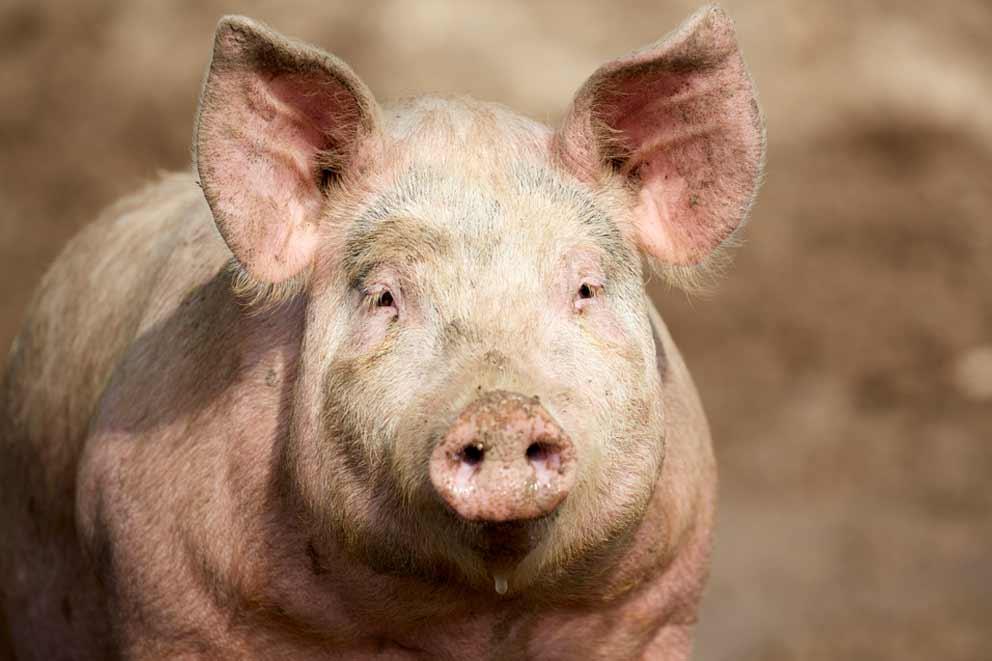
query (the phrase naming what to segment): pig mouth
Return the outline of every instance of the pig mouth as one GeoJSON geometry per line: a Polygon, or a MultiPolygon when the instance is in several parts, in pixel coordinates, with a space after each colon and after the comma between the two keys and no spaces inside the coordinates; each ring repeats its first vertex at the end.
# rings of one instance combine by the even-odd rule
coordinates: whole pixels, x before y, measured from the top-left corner
{"type": "Polygon", "coordinates": [[[553,513],[537,519],[520,520],[504,522],[472,522],[468,524],[469,532],[469,548],[489,563],[500,565],[517,562],[537,547],[546,536],[555,516],[553,513]]]}

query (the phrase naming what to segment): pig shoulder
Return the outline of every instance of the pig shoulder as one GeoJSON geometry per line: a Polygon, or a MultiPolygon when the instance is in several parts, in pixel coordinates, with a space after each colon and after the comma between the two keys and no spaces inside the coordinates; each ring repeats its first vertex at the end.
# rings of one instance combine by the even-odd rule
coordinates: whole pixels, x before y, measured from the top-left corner
{"type": "MultiPolygon", "coordinates": [[[[107,585],[120,646],[130,654],[155,658],[183,653],[186,647],[217,642],[243,604],[242,594],[263,595],[266,578],[254,569],[256,560],[267,555],[266,540],[287,537],[270,505],[278,500],[275,467],[280,463],[302,327],[301,301],[250,307],[235,292],[238,275],[202,201],[195,210],[178,229],[173,251],[160,263],[132,337],[121,353],[96,404],[78,469],[77,521],[86,555],[97,559],[96,571],[107,585]]],[[[235,650],[237,644],[225,638],[222,647],[235,650]]]]}
{"type": "MultiPolygon", "coordinates": [[[[73,640],[77,649],[99,650],[106,623],[106,604],[89,558],[80,545],[77,525],[97,504],[85,484],[87,457],[93,456],[94,425],[106,396],[123,372],[134,371],[136,355],[162,355],[170,341],[163,336],[153,342],[141,341],[151,318],[165,314],[162,290],[191,290],[199,273],[222,270],[225,264],[224,245],[213,228],[211,217],[191,173],[170,175],[110,208],[69,243],[44,277],[30,305],[25,322],[8,355],[0,398],[0,520],[4,529],[16,531],[3,548],[0,581],[4,586],[4,610],[14,639],[63,645],[73,640]]],[[[129,410],[135,401],[120,401],[116,405],[129,410]]]]}

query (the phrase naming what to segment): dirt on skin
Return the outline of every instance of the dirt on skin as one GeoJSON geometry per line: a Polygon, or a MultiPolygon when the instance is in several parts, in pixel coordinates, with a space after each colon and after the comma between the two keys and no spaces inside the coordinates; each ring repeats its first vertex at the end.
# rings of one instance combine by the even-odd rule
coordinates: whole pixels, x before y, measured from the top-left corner
{"type": "MultiPolygon", "coordinates": [[[[992,566],[987,560],[992,534],[992,219],[992,7],[980,0],[940,3],[842,0],[834,3],[725,1],[736,24],[765,108],[769,139],[768,178],[735,264],[709,296],[689,298],[656,282],[653,291],[697,381],[712,424],[722,475],[714,570],[698,630],[698,659],[992,659],[992,566]]],[[[225,12],[244,12],[334,52],[350,63],[382,99],[424,92],[462,92],[507,104],[543,120],[556,122],[578,85],[601,62],[660,37],[694,9],[696,3],[366,2],[316,0],[295,3],[143,2],[6,2],[0,13],[0,345],[9,346],[34,284],[68,238],[104,206],[162,171],[187,167],[195,103],[216,19],[225,12]]]]}

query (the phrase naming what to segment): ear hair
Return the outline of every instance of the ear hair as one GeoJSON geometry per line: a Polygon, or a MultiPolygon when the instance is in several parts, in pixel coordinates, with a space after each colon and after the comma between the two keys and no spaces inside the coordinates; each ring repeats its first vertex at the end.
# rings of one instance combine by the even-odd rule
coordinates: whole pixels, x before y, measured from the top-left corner
{"type": "Polygon", "coordinates": [[[254,314],[263,313],[287,303],[299,296],[304,292],[309,281],[312,268],[307,269],[282,282],[272,283],[256,280],[233,256],[227,263],[226,269],[229,274],[232,294],[241,302],[243,306],[254,314]]]}
{"type": "Polygon", "coordinates": [[[662,41],[600,67],[583,85],[555,138],[555,151],[565,167],[587,182],[617,177],[630,192],[634,233],[645,256],[656,270],[677,286],[697,290],[704,287],[728,264],[727,249],[740,242],[740,233],[763,177],[765,151],[764,125],[750,78],[737,46],[732,22],[717,6],[704,7],[662,41]]]}

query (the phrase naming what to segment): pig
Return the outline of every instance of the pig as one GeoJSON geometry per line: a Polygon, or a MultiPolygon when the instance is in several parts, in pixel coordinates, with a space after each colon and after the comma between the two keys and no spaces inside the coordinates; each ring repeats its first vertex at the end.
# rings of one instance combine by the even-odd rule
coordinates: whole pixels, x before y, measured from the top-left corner
{"type": "Polygon", "coordinates": [[[7,360],[0,402],[1,655],[18,659],[303,658],[364,659],[687,659],[708,567],[717,475],[707,423],[687,368],[644,287],[650,272],[691,288],[714,272],[748,216],[764,167],[764,124],[730,19],[718,6],[700,9],[666,38],[595,70],[553,130],[500,106],[461,97],[426,96],[381,105],[345,62],[244,17],[220,20],[196,118],[193,172],[168,175],[113,207],[73,239],[45,276],[7,360]]]}

